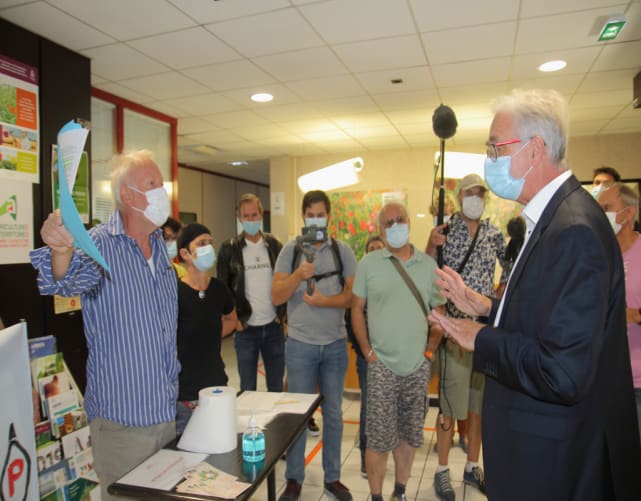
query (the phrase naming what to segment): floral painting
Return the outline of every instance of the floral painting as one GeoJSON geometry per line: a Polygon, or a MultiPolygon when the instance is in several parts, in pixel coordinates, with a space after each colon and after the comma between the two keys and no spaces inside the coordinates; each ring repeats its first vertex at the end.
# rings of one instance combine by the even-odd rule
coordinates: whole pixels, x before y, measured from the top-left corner
{"type": "Polygon", "coordinates": [[[385,203],[394,200],[407,205],[407,196],[406,192],[383,190],[370,190],[368,191],[343,192],[329,193],[332,209],[332,214],[328,227],[328,231],[331,236],[348,244],[354,252],[358,261],[365,253],[365,246],[369,237],[378,233],[378,215],[381,208],[385,203]]]}

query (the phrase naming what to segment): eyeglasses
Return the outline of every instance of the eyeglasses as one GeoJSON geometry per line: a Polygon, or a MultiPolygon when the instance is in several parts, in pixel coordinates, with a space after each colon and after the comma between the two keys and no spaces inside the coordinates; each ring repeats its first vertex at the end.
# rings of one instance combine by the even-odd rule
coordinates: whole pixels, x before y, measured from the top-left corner
{"type": "Polygon", "coordinates": [[[495,143],[486,143],[487,150],[486,151],[487,156],[493,161],[496,161],[498,157],[498,148],[512,144],[518,143],[522,141],[521,139],[511,139],[513,140],[508,140],[495,143]]]}

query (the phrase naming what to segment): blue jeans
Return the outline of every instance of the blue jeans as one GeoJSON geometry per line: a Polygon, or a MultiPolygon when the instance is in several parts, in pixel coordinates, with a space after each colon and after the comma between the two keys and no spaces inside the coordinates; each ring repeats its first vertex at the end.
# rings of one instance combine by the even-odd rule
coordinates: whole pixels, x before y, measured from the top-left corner
{"type": "Polygon", "coordinates": [[[246,391],[255,391],[257,387],[257,368],[259,352],[261,353],[265,369],[267,390],[273,392],[283,392],[284,363],[285,345],[282,325],[274,321],[262,326],[247,326],[244,330],[234,333],[234,343],[237,356],[237,362],[240,379],[240,389],[246,391]]]}
{"type": "MultiPolygon", "coordinates": [[[[286,363],[288,378],[288,392],[313,394],[317,383],[323,397],[322,408],[323,421],[322,426],[322,459],[325,483],[340,480],[341,448],[343,428],[342,415],[342,400],[346,370],[348,361],[346,339],[341,339],[326,345],[313,345],[288,338],[286,344],[286,363]]],[[[306,435],[304,431],[288,450],[287,457],[286,478],[302,483],[304,479],[306,435]]]]}
{"type": "Polygon", "coordinates": [[[360,404],[359,444],[359,448],[363,454],[367,446],[367,440],[365,431],[366,429],[366,406],[367,384],[367,362],[364,358],[357,355],[356,360],[356,365],[359,384],[361,393],[360,404]]]}

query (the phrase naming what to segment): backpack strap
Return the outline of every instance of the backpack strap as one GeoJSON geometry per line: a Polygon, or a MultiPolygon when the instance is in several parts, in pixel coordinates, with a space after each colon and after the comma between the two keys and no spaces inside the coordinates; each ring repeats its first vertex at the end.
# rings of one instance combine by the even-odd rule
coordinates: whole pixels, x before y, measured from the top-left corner
{"type": "MultiPolygon", "coordinates": [[[[336,269],[333,271],[315,275],[311,278],[317,282],[320,280],[336,275],[338,276],[341,287],[344,287],[343,265],[339,247],[337,241],[330,237],[332,253],[336,269]]],[[[296,244],[294,248],[292,263],[292,272],[297,268],[300,262],[302,251],[302,245],[296,244]]]]}

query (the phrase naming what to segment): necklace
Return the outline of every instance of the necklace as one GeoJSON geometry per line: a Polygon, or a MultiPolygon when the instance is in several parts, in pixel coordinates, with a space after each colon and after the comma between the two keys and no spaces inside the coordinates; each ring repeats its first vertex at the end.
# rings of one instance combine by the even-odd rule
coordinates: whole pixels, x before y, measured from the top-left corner
{"type": "Polygon", "coordinates": [[[205,295],[205,290],[199,290],[198,292],[198,296],[200,299],[204,299],[206,294],[205,295]]]}

